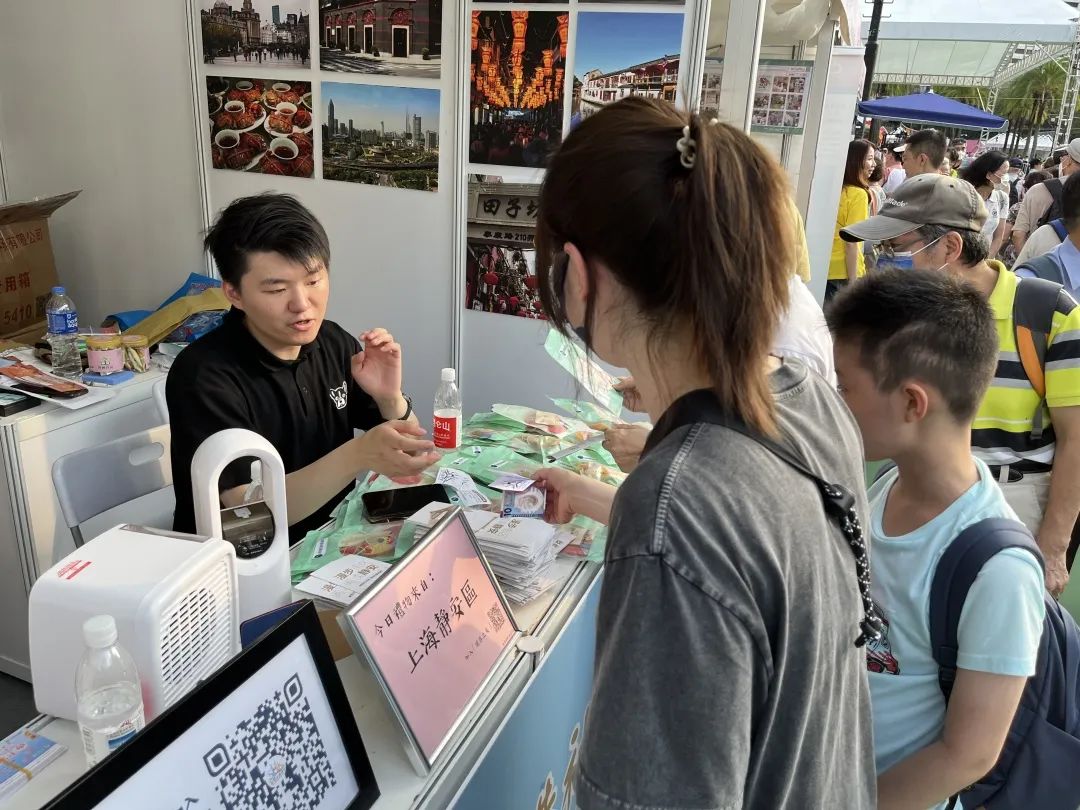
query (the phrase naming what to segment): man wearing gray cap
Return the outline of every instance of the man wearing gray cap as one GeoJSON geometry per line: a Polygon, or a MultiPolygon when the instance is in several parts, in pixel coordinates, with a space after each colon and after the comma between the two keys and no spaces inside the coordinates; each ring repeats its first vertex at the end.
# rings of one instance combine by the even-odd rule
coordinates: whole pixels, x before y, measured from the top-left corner
{"type": "Polygon", "coordinates": [[[1054,178],[1032,188],[1023,196],[1012,231],[1012,241],[1017,251],[1021,251],[1029,236],[1039,227],[1054,219],[1063,216],[1060,210],[1062,187],[1065,179],[1080,167],[1080,138],[1075,138],[1058,153],[1060,157],[1060,173],[1058,178],[1054,178]]]}
{"type": "Polygon", "coordinates": [[[985,205],[973,186],[961,180],[930,173],[905,181],[875,216],[839,231],[843,240],[881,242],[880,267],[892,265],[917,271],[946,270],[973,285],[989,301],[997,326],[1000,350],[997,372],[975,418],[972,433],[972,452],[989,466],[1001,485],[1009,504],[1035,536],[1045,557],[1047,588],[1057,597],[1064,589],[1080,537],[1076,528],[1080,505],[1080,306],[1058,285],[1035,279],[1020,279],[997,261],[988,258],[988,243],[980,232],[988,216],[985,205]]]}

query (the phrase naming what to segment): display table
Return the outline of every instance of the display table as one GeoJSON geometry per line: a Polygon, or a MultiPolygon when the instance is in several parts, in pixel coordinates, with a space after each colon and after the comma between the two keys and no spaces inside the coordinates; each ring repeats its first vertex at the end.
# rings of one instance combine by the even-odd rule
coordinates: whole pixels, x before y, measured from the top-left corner
{"type": "MultiPolygon", "coordinates": [[[[534,655],[519,652],[509,658],[466,722],[451,754],[427,778],[417,775],[404,751],[401,732],[371,671],[353,655],[338,662],[338,669],[382,794],[375,810],[410,808],[480,807],[471,800],[459,798],[467,793],[474,775],[486,779],[484,765],[489,759],[510,756],[524,766],[531,757],[530,748],[508,738],[506,746],[499,745],[513,710],[530,687],[545,659],[552,655],[571,621],[584,621],[591,652],[592,616],[581,609],[586,596],[595,592],[600,565],[562,556],[555,563],[556,586],[530,603],[514,607],[514,616],[522,630],[540,638],[546,650],[539,662],[534,655]]],[[[14,810],[36,810],[80,776],[85,769],[85,760],[76,724],[66,720],[39,718],[29,727],[68,747],[68,751],[10,799],[5,807],[14,810]]],[[[558,673],[563,685],[588,688],[592,667],[592,655],[574,655],[575,671],[558,673]]],[[[542,743],[545,734],[558,735],[560,748],[565,747],[563,729],[547,726],[535,729],[536,744],[542,743]]],[[[522,785],[534,795],[544,787],[544,775],[552,768],[541,760],[534,767],[541,768],[539,788],[522,785]]],[[[578,723],[584,710],[584,704],[572,708],[578,723]]]]}
{"type": "MultiPolygon", "coordinates": [[[[0,459],[4,484],[0,488],[0,613],[5,619],[0,628],[0,671],[29,681],[28,598],[30,588],[40,574],[75,549],[72,536],[62,517],[51,478],[53,462],[69,453],[163,424],[153,400],[153,386],[166,375],[156,368],[110,390],[112,397],[73,411],[48,402],[0,421],[0,459]]],[[[103,515],[101,524],[89,523],[87,537],[117,522],[103,515]]],[[[104,389],[94,388],[96,395],[104,389]]]]}

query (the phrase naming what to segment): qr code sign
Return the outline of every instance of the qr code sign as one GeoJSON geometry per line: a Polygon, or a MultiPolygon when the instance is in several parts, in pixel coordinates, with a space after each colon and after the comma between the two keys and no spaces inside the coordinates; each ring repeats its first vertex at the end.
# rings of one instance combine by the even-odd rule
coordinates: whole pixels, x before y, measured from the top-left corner
{"type": "Polygon", "coordinates": [[[497,632],[502,628],[505,622],[505,613],[501,605],[496,603],[491,606],[487,613],[492,631],[497,632]]]}
{"type": "Polygon", "coordinates": [[[211,778],[217,780],[216,789],[222,807],[226,810],[316,810],[328,791],[336,785],[336,779],[300,679],[295,673],[273,696],[260,704],[250,718],[241,722],[202,757],[211,778]]]}

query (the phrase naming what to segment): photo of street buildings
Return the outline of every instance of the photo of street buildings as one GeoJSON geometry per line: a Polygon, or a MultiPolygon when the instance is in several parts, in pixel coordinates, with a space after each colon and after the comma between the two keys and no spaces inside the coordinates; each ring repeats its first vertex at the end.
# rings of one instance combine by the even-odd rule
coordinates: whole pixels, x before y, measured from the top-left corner
{"type": "Polygon", "coordinates": [[[571,128],[606,104],[634,95],[675,100],[678,82],[684,15],[680,13],[655,13],[583,12],[578,15],[574,59],[574,85],[571,121],[571,128]]]}
{"type": "Polygon", "coordinates": [[[219,65],[242,65],[246,68],[265,64],[276,69],[285,67],[310,68],[310,15],[308,3],[297,0],[274,1],[270,0],[202,0],[201,17],[204,63],[219,65]]]}
{"type": "Polygon", "coordinates": [[[443,0],[320,0],[318,27],[320,46],[320,67],[324,71],[379,74],[409,77],[439,79],[441,69],[443,0]]]}
{"type": "Polygon", "coordinates": [[[324,82],[322,86],[322,113],[323,179],[435,192],[438,188],[439,138],[439,91],[430,89],[364,85],[324,82]]]}

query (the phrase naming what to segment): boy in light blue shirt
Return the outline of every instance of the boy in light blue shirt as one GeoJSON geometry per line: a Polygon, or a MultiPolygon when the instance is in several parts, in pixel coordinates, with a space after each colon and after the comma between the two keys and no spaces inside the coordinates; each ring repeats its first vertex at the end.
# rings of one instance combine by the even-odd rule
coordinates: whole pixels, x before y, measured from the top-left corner
{"type": "Polygon", "coordinates": [[[970,591],[959,621],[958,673],[947,709],[938,684],[938,668],[930,648],[929,597],[936,566],[947,546],[967,527],[990,516],[1017,519],[987,467],[970,454],[972,421],[993,376],[998,358],[998,339],[991,309],[974,288],[943,273],[896,270],[870,274],[836,298],[828,312],[840,390],[860,425],[867,460],[892,459],[897,465],[869,489],[872,593],[887,632],[867,651],[880,808],[944,808],[948,799],[986,774],[998,759],[1028,677],[1034,674],[1044,618],[1042,569],[1033,555],[1022,549],[1003,550],[985,565],[970,591]]]}

